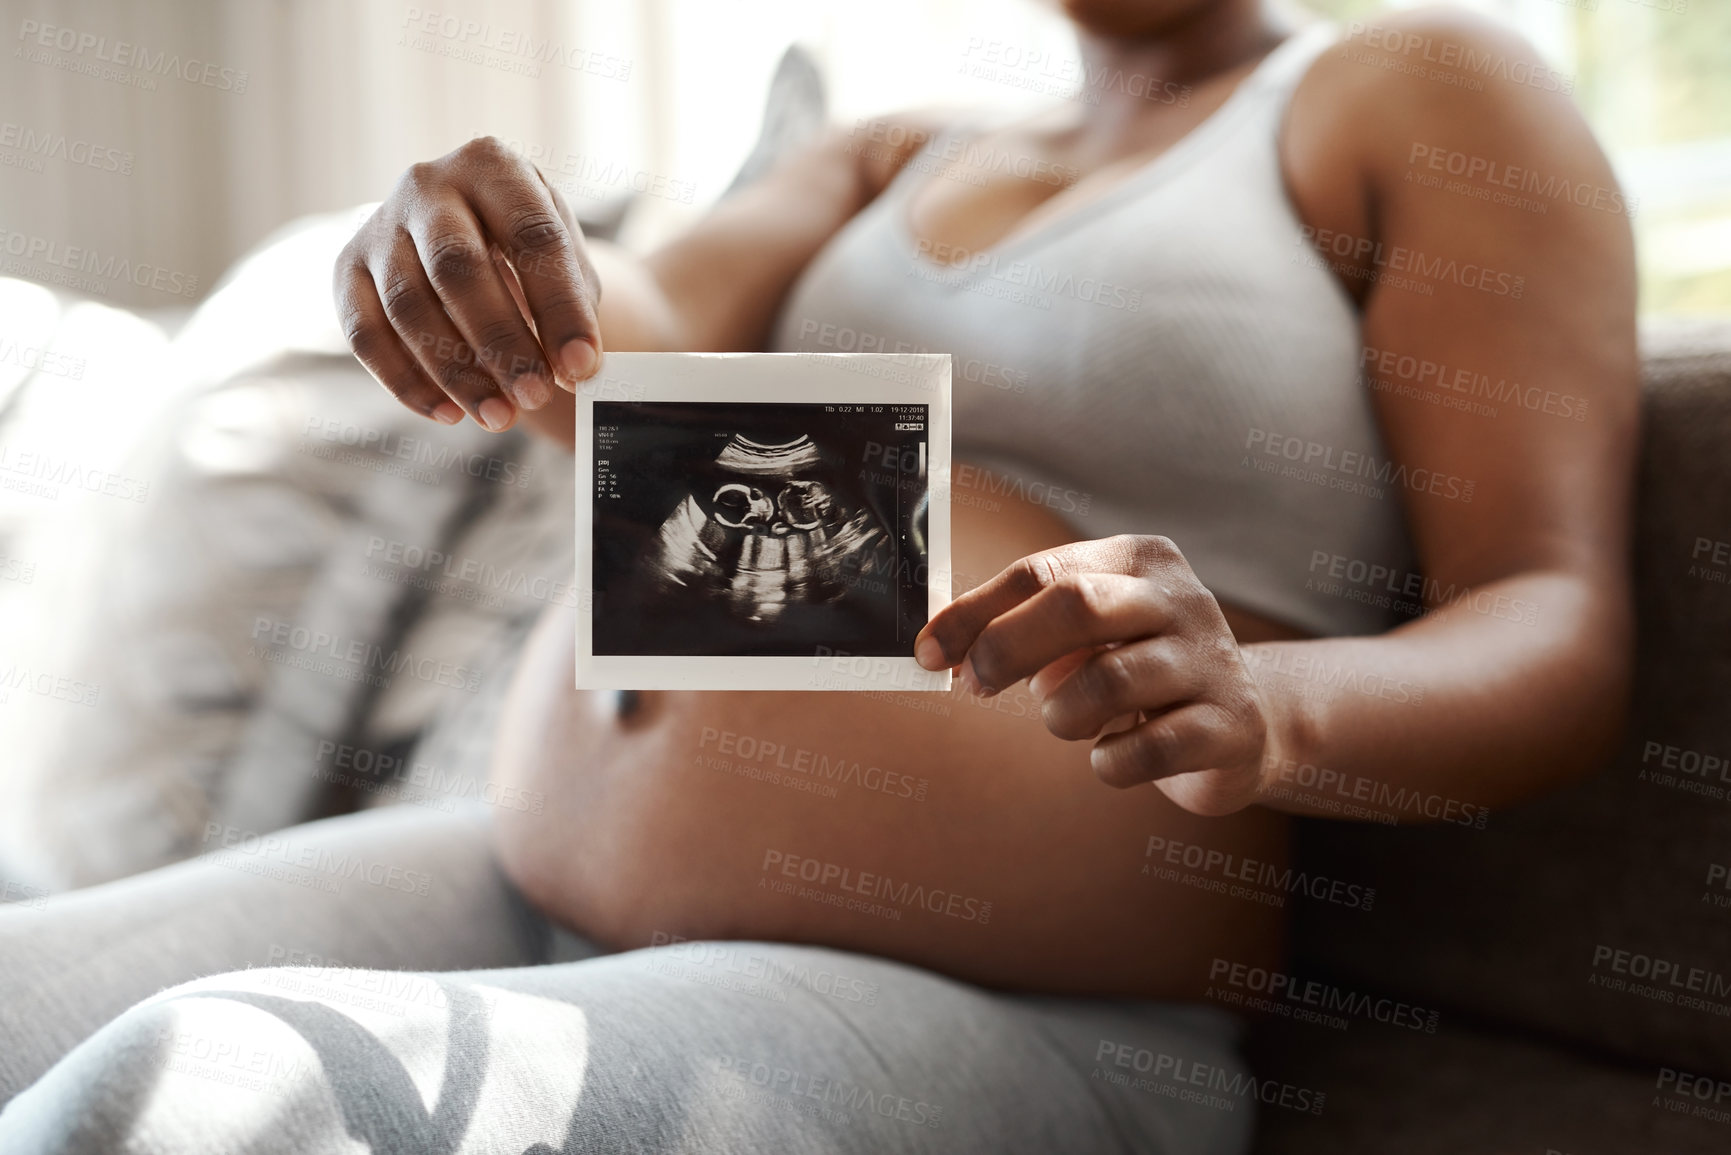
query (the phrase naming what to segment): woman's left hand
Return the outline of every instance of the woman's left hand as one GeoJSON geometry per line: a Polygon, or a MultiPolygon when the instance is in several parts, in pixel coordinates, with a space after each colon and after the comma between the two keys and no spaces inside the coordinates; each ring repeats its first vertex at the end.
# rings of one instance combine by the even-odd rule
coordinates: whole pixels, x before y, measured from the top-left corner
{"type": "Polygon", "coordinates": [[[1047,728],[1060,739],[1095,741],[1090,760],[1097,775],[1110,786],[1126,787],[1152,781],[1182,807],[1197,814],[1222,815],[1254,802],[1270,737],[1269,712],[1218,604],[1170,540],[1156,536],[1122,535],[1061,546],[1025,557],[941,610],[916,637],[916,658],[929,670],[957,667],[966,689],[988,697],[1027,677],[1047,728]],[[1131,723],[1101,734],[1120,718],[1131,723]]]}

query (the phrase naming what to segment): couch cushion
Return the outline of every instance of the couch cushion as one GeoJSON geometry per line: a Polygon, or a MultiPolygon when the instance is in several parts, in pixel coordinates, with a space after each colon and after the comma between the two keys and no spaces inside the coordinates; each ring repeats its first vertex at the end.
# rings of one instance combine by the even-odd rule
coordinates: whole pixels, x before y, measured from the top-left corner
{"type": "Polygon", "coordinates": [[[328,290],[331,262],[354,227],[355,212],[307,220],[240,264],[167,349],[161,332],[120,311],[68,303],[49,347],[79,354],[80,375],[65,379],[39,371],[18,389],[0,421],[0,450],[8,463],[53,459],[114,484],[87,494],[73,484],[30,487],[68,491],[0,502],[0,560],[32,581],[0,585],[0,632],[7,640],[0,670],[9,680],[53,689],[0,708],[0,879],[48,890],[87,885],[157,866],[206,849],[210,822],[261,832],[319,815],[328,782],[319,776],[319,752],[347,740],[382,699],[410,694],[425,718],[438,707],[423,690],[479,679],[462,648],[408,648],[406,610],[420,604],[417,576],[383,572],[390,555],[374,542],[413,542],[437,551],[509,478],[528,478],[515,459],[529,450],[524,434],[492,435],[472,424],[437,426],[400,407],[345,351],[328,290]]]}
{"type": "Polygon", "coordinates": [[[1639,614],[1638,666],[1631,722],[1621,748],[1603,771],[1552,796],[1490,817],[1483,831],[1454,826],[1399,828],[1306,821],[1300,824],[1300,854],[1307,867],[1377,887],[1375,917],[1323,907],[1303,912],[1295,927],[1299,966],[1355,984],[1396,990],[1418,1001],[1533,1029],[1645,1062],[1731,1075],[1731,659],[1731,385],[1731,322],[1656,327],[1645,332],[1644,433],[1634,560],[1639,614]]]}
{"type": "Polygon", "coordinates": [[[1355,1023],[1348,1032],[1284,1022],[1258,1028],[1251,1053],[1261,1076],[1314,1089],[1326,1094],[1320,1114],[1307,1114],[1267,1107],[1260,1110],[1256,1155],[1336,1155],[1365,1152],[1407,1155],[1605,1155],[1636,1152],[1706,1155],[1731,1149],[1731,1084],[1696,1079],[1694,1072],[1657,1066],[1629,1067],[1524,1039],[1446,1025],[1433,1036],[1355,1023]]]}

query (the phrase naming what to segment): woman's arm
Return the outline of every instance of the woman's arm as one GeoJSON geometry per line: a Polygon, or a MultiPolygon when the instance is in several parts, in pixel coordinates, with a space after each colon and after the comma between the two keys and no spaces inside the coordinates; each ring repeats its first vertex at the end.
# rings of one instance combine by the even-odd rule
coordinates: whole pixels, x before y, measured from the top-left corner
{"type": "Polygon", "coordinates": [[[573,437],[571,394],[598,370],[602,348],[736,351],[761,347],[787,289],[821,246],[876,193],[930,134],[927,118],[911,115],[894,120],[901,146],[864,148],[845,130],[834,130],[722,204],[685,235],[641,261],[618,247],[588,244],[567,205],[531,164],[491,138],[477,138],[438,160],[412,166],[339,257],[333,282],[340,320],[357,357],[405,406],[450,424],[466,415],[498,432],[527,413],[531,427],[569,446],[573,437]]]}
{"type": "Polygon", "coordinates": [[[1364,377],[1402,382],[1377,363],[1407,358],[1518,385],[1487,417],[1383,389],[1372,392],[1386,445],[1396,459],[1472,482],[1471,501],[1407,486],[1405,508],[1426,585],[1427,616],[1382,638],[1311,643],[1319,660],[1423,688],[1416,706],[1349,691],[1325,700],[1298,697],[1293,679],[1277,672],[1296,655],[1290,644],[1249,647],[1254,671],[1284,708],[1277,730],[1280,756],[1485,805],[1515,802],[1595,764],[1620,734],[1632,652],[1632,616],[1627,558],[1637,437],[1639,376],[1633,243],[1616,177],[1567,95],[1549,89],[1566,85],[1523,41],[1468,18],[1430,12],[1388,22],[1387,32],[1347,42],[1351,54],[1313,76],[1319,90],[1295,111],[1350,107],[1357,132],[1290,135],[1290,139],[1340,141],[1333,149],[1287,158],[1292,167],[1344,164],[1365,191],[1361,213],[1335,220],[1336,226],[1382,243],[1386,270],[1397,247],[1410,255],[1409,272],[1433,268],[1434,295],[1376,283],[1363,300],[1364,377]],[[1479,91],[1393,68],[1428,58],[1486,61],[1479,91]],[[1482,198],[1488,191],[1525,204],[1482,198]]]}
{"type": "Polygon", "coordinates": [[[1600,760],[1620,733],[1633,643],[1627,556],[1638,398],[1632,241],[1610,168],[1565,96],[1495,78],[1545,67],[1522,42],[1458,17],[1422,13],[1386,21],[1401,47],[1381,50],[1356,41],[1318,63],[1295,102],[1285,166],[1294,197],[1321,251],[1362,300],[1365,375],[1442,393],[1460,371],[1519,386],[1487,417],[1380,388],[1372,394],[1389,453],[1410,470],[1402,496],[1423,575],[1428,614],[1383,636],[1234,645],[1217,608],[1170,542],[1119,538],[1037,555],[958,600],[927,628],[947,662],[967,658],[963,678],[1001,688],[1028,674],[1056,734],[1091,739],[1114,719],[1141,710],[1137,724],[1096,743],[1095,769],[1114,785],[1155,780],[1184,807],[1221,814],[1254,802],[1302,812],[1327,812],[1317,803],[1403,790],[1479,806],[1502,806],[1538,792],[1600,760]],[[1472,196],[1491,164],[1586,190],[1572,198],[1543,197],[1544,212],[1472,196]],[[1392,67],[1437,58],[1463,60],[1467,52],[1505,62],[1479,92],[1392,67]],[[1443,186],[1456,156],[1482,161],[1471,184],[1431,187],[1429,157],[1442,156],[1443,186]]]}

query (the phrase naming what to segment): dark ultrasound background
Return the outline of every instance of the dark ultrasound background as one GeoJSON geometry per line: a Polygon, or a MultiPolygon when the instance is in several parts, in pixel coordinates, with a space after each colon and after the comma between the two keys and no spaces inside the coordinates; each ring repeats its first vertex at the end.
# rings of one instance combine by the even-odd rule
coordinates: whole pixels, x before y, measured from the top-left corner
{"type": "Polygon", "coordinates": [[[594,405],[596,470],[593,533],[595,592],[593,650],[598,655],[810,656],[820,647],[873,656],[911,656],[913,638],[926,621],[928,562],[923,504],[930,474],[916,468],[930,432],[926,405],[831,405],[820,403],[598,402],[594,405]],[[767,513],[790,479],[802,483],[788,491],[799,522],[812,519],[801,495],[827,493],[831,516],[825,532],[791,531],[782,537],[807,536],[805,566],[774,546],[757,546],[785,556],[747,561],[746,532],[716,523],[716,491],[724,485],[744,486],[763,495],[756,506],[735,488],[719,512],[736,523],[749,510],[767,513]],[[754,474],[716,464],[736,436],[766,446],[809,438],[818,461],[784,475],[754,474]],[[700,519],[716,560],[698,557],[678,581],[668,579],[667,558],[684,558],[692,536],[677,528],[700,519]],[[859,550],[842,549],[857,537],[851,530],[835,533],[837,520],[866,531],[859,550]],[[674,518],[674,548],[664,544],[663,526],[674,518]],[[895,430],[897,421],[919,423],[921,431],[895,430]],[[808,564],[813,559],[843,562],[841,567],[808,564]]]}

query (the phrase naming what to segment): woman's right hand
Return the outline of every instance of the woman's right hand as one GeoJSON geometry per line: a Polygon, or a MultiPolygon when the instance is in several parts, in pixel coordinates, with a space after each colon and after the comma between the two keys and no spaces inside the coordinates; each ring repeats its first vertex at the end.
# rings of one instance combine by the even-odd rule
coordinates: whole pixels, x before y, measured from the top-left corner
{"type": "Polygon", "coordinates": [[[600,286],[574,215],[534,166],[492,137],[473,139],[440,159],[413,165],[339,255],[333,289],[342,328],[357,358],[398,400],[416,412],[453,425],[466,413],[493,432],[511,427],[519,410],[536,410],[551,400],[553,383],[572,391],[599,368],[602,347],[597,318],[600,286]]]}

